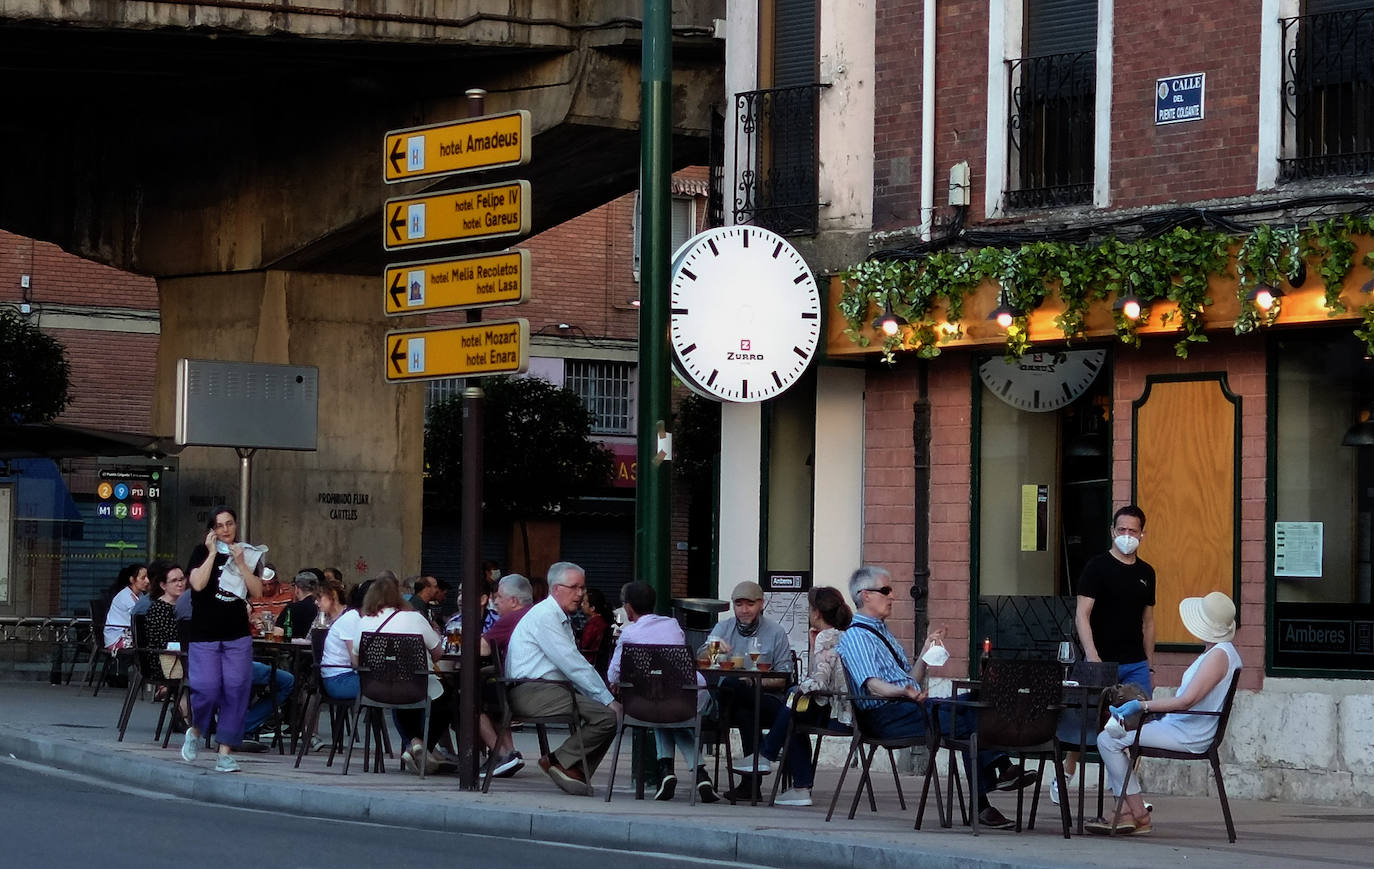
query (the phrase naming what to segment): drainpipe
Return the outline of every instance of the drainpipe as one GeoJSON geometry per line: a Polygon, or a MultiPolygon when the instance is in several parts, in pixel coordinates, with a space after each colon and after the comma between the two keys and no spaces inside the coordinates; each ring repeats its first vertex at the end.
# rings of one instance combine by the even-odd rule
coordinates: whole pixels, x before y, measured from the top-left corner
{"type": "Polygon", "coordinates": [[[922,127],[920,201],[920,235],[923,240],[929,241],[932,234],[934,199],[934,154],[936,23],[936,0],[924,0],[923,16],[922,71],[922,127]]]}

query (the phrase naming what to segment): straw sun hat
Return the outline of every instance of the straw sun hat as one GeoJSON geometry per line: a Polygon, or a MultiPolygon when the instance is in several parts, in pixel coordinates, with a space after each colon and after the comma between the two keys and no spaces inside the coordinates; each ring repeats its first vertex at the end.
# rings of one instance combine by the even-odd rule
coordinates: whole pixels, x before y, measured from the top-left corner
{"type": "Polygon", "coordinates": [[[1183,599],[1179,605],[1180,616],[1185,627],[1191,634],[1207,643],[1219,643],[1232,641],[1236,630],[1236,608],[1230,597],[1220,592],[1213,592],[1203,597],[1192,597],[1183,599]]]}

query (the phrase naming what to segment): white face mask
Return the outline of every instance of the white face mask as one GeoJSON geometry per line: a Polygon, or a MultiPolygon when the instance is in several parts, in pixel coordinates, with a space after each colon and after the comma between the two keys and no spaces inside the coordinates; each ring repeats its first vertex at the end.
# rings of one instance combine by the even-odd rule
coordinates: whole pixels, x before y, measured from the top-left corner
{"type": "Polygon", "coordinates": [[[216,551],[220,554],[227,555],[231,552],[229,545],[221,540],[217,540],[215,545],[216,551]]]}
{"type": "Polygon", "coordinates": [[[1125,534],[1114,537],[1114,546],[1123,554],[1128,556],[1133,554],[1137,549],[1140,542],[1138,538],[1125,534]]]}

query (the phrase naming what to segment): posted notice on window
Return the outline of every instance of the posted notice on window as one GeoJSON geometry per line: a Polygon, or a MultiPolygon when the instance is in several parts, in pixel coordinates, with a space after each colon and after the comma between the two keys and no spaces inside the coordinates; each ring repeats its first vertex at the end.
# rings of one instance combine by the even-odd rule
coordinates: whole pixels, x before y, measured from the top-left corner
{"type": "Polygon", "coordinates": [[[1276,577],[1301,578],[1318,578],[1322,577],[1323,524],[1319,522],[1276,522],[1274,529],[1274,564],[1276,577]]]}

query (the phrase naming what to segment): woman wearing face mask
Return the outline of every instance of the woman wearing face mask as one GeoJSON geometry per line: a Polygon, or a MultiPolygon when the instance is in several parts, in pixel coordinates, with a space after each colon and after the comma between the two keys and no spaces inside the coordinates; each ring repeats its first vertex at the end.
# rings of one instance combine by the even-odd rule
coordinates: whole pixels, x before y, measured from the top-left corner
{"type": "MultiPolygon", "coordinates": [[[[1075,624],[1086,662],[1117,662],[1119,683],[1133,683],[1141,687],[1147,697],[1152,694],[1152,657],[1155,644],[1154,608],[1156,580],[1154,568],[1136,554],[1144,534],[1145,513],[1136,505],[1125,505],[1113,515],[1111,530],[1112,545],[1109,551],[1089,559],[1078,582],[1075,624]]],[[[1079,719],[1072,713],[1061,716],[1059,735],[1065,741],[1077,743],[1080,730],[1079,719]]],[[[1074,776],[1078,752],[1071,752],[1065,759],[1066,780],[1074,776]]],[[[1058,782],[1052,782],[1051,796],[1053,803],[1059,803],[1058,782]]]]}
{"type": "Polygon", "coordinates": [[[190,560],[189,584],[192,596],[192,613],[189,632],[188,663],[192,702],[193,726],[186,731],[181,757],[189,763],[196,759],[198,739],[215,720],[219,752],[215,769],[220,772],[239,772],[239,765],[230,752],[241,743],[252,684],[252,654],[248,599],[262,597],[262,582],[255,570],[261,569],[261,551],[255,552],[238,539],[237,513],[225,506],[213,510],[204,541],[193,550],[190,560]]]}

